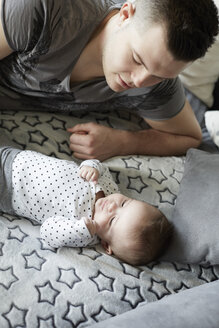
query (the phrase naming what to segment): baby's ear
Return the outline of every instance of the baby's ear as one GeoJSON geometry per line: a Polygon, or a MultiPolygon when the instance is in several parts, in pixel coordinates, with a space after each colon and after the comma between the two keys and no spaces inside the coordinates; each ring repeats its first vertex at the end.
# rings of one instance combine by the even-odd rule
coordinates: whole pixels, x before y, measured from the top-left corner
{"type": "Polygon", "coordinates": [[[112,255],[113,253],[113,252],[110,245],[105,241],[101,240],[101,244],[105,250],[108,255],[112,255]]]}

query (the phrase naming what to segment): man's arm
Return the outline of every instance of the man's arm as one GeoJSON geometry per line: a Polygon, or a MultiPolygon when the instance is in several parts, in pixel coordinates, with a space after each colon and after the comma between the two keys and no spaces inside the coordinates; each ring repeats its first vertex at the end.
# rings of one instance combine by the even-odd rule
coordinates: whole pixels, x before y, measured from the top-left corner
{"type": "Polygon", "coordinates": [[[9,55],[9,54],[13,52],[11,48],[10,48],[6,39],[2,24],[1,19],[1,12],[2,4],[2,0],[0,0],[0,60],[4,58],[9,55]]]}
{"type": "Polygon", "coordinates": [[[148,144],[149,150],[149,155],[158,155],[162,156],[181,155],[185,154],[189,148],[197,148],[200,144],[202,140],[202,134],[200,126],[188,101],[186,100],[185,104],[182,110],[179,114],[172,118],[168,120],[158,121],[146,120],[152,129],[148,130],[148,139],[149,136],[153,139],[151,147],[148,144]]]}
{"type": "Polygon", "coordinates": [[[89,158],[97,158],[102,161],[106,159],[114,156],[134,154],[165,156],[177,156],[185,154],[189,148],[195,148],[199,146],[201,142],[202,136],[201,130],[189,103],[187,100],[181,112],[171,119],[159,121],[145,120],[151,127],[151,129],[136,131],[127,131],[114,129],[93,123],[79,124],[67,130],[73,134],[70,137],[70,148],[74,151],[74,156],[82,159],[89,158]]]}

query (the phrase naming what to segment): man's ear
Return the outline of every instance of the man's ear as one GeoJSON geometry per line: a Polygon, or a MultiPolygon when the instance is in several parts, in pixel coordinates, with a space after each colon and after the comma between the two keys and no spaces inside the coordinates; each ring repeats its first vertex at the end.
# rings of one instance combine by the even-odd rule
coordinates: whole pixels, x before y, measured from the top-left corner
{"type": "Polygon", "coordinates": [[[111,246],[105,241],[101,240],[101,244],[105,250],[108,255],[112,255],[113,253],[111,246]]]}
{"type": "Polygon", "coordinates": [[[121,23],[127,20],[128,19],[129,19],[134,15],[135,11],[135,5],[130,2],[125,2],[121,8],[119,13],[119,17],[120,23],[121,23]]]}

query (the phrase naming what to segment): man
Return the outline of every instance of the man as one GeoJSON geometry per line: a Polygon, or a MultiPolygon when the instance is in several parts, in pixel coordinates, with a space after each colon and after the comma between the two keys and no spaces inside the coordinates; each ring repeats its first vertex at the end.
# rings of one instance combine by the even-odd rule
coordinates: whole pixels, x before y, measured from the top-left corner
{"type": "Polygon", "coordinates": [[[158,155],[182,155],[191,147],[198,147],[201,141],[201,131],[189,104],[185,99],[182,87],[177,75],[194,60],[204,55],[218,33],[218,21],[217,10],[212,0],[159,0],[137,0],[133,2],[127,2],[116,0],[68,0],[64,1],[41,0],[17,1],[16,6],[13,0],[2,0],[2,22],[0,32],[0,96],[5,105],[0,109],[55,110],[106,110],[123,109],[132,110],[141,115],[152,128],[134,132],[113,129],[93,123],[79,124],[70,129],[70,147],[78,159],[95,158],[103,160],[116,155],[141,154],[158,155]]]}

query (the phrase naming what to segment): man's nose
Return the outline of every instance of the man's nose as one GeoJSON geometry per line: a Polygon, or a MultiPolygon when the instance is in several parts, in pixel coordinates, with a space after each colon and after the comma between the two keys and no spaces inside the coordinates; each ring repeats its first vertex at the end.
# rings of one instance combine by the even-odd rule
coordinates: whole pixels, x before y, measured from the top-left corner
{"type": "Polygon", "coordinates": [[[141,68],[133,73],[132,80],[136,88],[138,88],[150,86],[159,82],[156,77],[155,77],[148,72],[144,67],[141,67],[141,68]]]}

